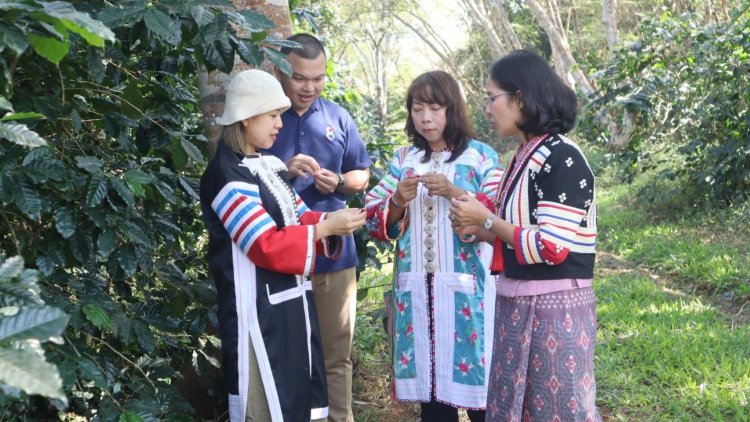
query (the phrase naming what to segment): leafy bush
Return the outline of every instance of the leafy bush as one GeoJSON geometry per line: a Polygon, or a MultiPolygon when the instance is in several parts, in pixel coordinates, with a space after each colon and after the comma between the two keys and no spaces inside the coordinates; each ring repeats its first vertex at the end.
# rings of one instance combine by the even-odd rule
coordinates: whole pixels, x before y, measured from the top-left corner
{"type": "MultiPolygon", "coordinates": [[[[69,325],[60,339],[55,332],[41,332],[38,339],[57,338],[46,346],[45,356],[59,368],[61,383],[55,384],[51,370],[49,390],[20,389],[0,401],[0,407],[21,418],[52,420],[59,412],[100,420],[187,420],[194,411],[183,396],[199,385],[179,382],[188,372],[203,378],[219,364],[213,356],[220,343],[209,328],[216,325],[215,290],[207,276],[203,254],[205,236],[198,209],[198,176],[202,170],[206,140],[202,134],[196,79],[201,67],[230,71],[236,54],[250,64],[259,64],[267,54],[279,65],[282,57],[266,46],[281,43],[267,38],[267,31],[275,25],[264,16],[250,11],[235,12],[231,1],[121,1],[111,5],[97,1],[64,2],[25,1],[0,3],[0,112],[7,113],[0,123],[0,254],[21,256],[45,277],[39,284],[39,297],[70,316],[69,325]],[[56,399],[49,403],[26,394],[42,394],[56,399]]],[[[42,305],[33,301],[17,304],[20,316],[42,305]]],[[[223,397],[218,386],[202,386],[216,397],[223,397]]]]}
{"type": "Polygon", "coordinates": [[[589,104],[579,130],[592,140],[603,130],[597,124],[596,116],[612,111],[614,116],[626,109],[635,119],[635,128],[630,142],[622,153],[629,163],[627,167],[632,177],[643,170],[657,166],[664,167],[662,176],[668,178],[683,174],[697,189],[725,201],[747,198],[750,192],[750,40],[750,1],[743,0],[728,22],[706,25],[700,16],[689,13],[675,18],[667,13],[656,19],[645,20],[638,33],[643,37],[621,49],[597,78],[602,95],[589,104]]]}
{"type": "Polygon", "coordinates": [[[6,400],[20,397],[22,392],[26,394],[38,394],[67,403],[67,399],[62,389],[62,381],[58,368],[45,360],[41,342],[62,343],[60,336],[67,324],[69,317],[59,309],[46,305],[39,294],[38,271],[24,268],[23,258],[17,256],[7,259],[0,254],[0,389],[6,396],[0,396],[0,407],[6,400]]]}

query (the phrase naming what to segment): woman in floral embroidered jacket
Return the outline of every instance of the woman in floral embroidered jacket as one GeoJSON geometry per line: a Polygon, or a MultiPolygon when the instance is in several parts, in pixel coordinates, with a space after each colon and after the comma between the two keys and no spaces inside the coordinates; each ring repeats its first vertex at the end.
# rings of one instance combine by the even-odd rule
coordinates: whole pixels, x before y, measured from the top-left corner
{"type": "Polygon", "coordinates": [[[203,218],[209,232],[208,259],[218,296],[218,315],[222,343],[224,376],[229,399],[229,415],[232,422],[256,421],[303,422],[328,417],[325,371],[316,314],[310,281],[306,276],[313,273],[316,253],[323,253],[332,258],[338,254],[338,236],[347,235],[364,224],[366,215],[361,210],[346,209],[326,214],[309,210],[289,184],[286,166],[277,157],[260,155],[256,149],[271,147],[282,124],[281,113],[291,105],[274,76],[260,70],[247,70],[237,74],[228,85],[224,114],[216,121],[224,126],[222,140],[201,179],[200,195],[203,218]]]}
{"type": "Polygon", "coordinates": [[[575,94],[551,69],[544,59],[531,52],[521,50],[510,53],[493,64],[486,86],[487,92],[485,111],[498,136],[514,138],[519,144],[500,186],[495,213],[467,195],[454,199],[451,210],[455,232],[475,235],[495,245],[491,268],[497,275],[497,294],[493,355],[487,405],[487,421],[553,420],[562,421],[601,421],[595,405],[594,348],[596,337],[596,301],[592,285],[595,256],[596,214],[594,176],[582,152],[574,142],[564,136],[575,124],[577,102],[575,94]]]}
{"type": "Polygon", "coordinates": [[[390,165],[388,175],[365,196],[369,230],[375,238],[398,241],[395,284],[394,341],[393,367],[396,399],[421,402],[423,422],[457,420],[457,408],[468,408],[471,421],[483,421],[491,343],[494,285],[487,282],[491,248],[471,236],[462,238],[451,231],[448,216],[450,199],[468,193],[491,206],[502,173],[494,150],[487,145],[472,139],[471,129],[458,83],[447,72],[435,71],[420,75],[410,86],[406,102],[408,116],[405,130],[413,144],[397,151],[390,165]]]}

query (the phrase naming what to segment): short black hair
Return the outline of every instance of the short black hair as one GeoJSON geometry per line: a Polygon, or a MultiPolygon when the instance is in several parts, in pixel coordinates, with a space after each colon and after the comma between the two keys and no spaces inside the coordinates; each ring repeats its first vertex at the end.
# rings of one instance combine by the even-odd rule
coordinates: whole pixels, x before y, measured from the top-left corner
{"type": "Polygon", "coordinates": [[[326,55],[324,46],[315,36],[305,33],[298,33],[287,38],[287,40],[295,42],[301,45],[301,47],[297,48],[286,46],[281,46],[281,52],[288,56],[291,52],[302,58],[310,60],[315,59],[321,54],[326,55]]]}
{"type": "Polygon", "coordinates": [[[434,103],[445,107],[446,124],[442,134],[448,146],[453,152],[447,161],[454,161],[467,149],[469,142],[474,136],[466,105],[459,84],[451,75],[446,72],[437,70],[424,73],[417,77],[408,88],[406,102],[407,119],[405,131],[410,141],[419,149],[424,151],[423,162],[429,162],[432,152],[427,141],[422,135],[417,132],[415,124],[412,118],[411,111],[414,100],[424,103],[434,103]]]}
{"type": "Polygon", "coordinates": [[[524,120],[516,125],[527,135],[537,136],[544,133],[557,134],[565,134],[575,126],[577,113],[577,98],[575,92],[554,72],[545,59],[533,52],[526,50],[514,50],[493,63],[490,70],[490,77],[497,86],[515,97],[520,96],[523,107],[521,111],[524,120]]]}

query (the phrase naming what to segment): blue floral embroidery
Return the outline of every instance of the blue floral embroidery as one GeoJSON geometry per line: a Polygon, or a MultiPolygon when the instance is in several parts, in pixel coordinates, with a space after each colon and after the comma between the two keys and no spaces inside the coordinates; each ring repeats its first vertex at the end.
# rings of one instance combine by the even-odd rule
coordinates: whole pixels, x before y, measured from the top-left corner
{"type": "Polygon", "coordinates": [[[484,317],[483,302],[475,296],[456,292],[455,297],[455,334],[453,372],[453,381],[464,385],[483,385],[485,377],[484,335],[482,322],[484,317]]]}
{"type": "Polygon", "coordinates": [[[394,327],[395,341],[395,347],[393,359],[394,375],[396,379],[410,379],[416,377],[416,367],[414,359],[414,332],[412,310],[412,301],[411,292],[397,292],[394,307],[395,323],[394,327]]]}

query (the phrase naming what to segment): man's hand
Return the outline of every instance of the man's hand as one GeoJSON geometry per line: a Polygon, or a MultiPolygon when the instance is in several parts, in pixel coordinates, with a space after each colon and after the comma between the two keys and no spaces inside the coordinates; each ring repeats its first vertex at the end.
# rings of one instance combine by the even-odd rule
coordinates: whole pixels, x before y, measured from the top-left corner
{"type": "Polygon", "coordinates": [[[297,154],[289,160],[286,163],[290,179],[296,177],[308,178],[308,175],[314,176],[321,168],[317,161],[313,157],[302,154],[297,154]]]}
{"type": "Polygon", "coordinates": [[[316,189],[319,193],[324,195],[329,194],[334,192],[338,184],[339,178],[338,174],[329,170],[324,168],[320,168],[317,172],[314,173],[314,184],[316,189]]]}

